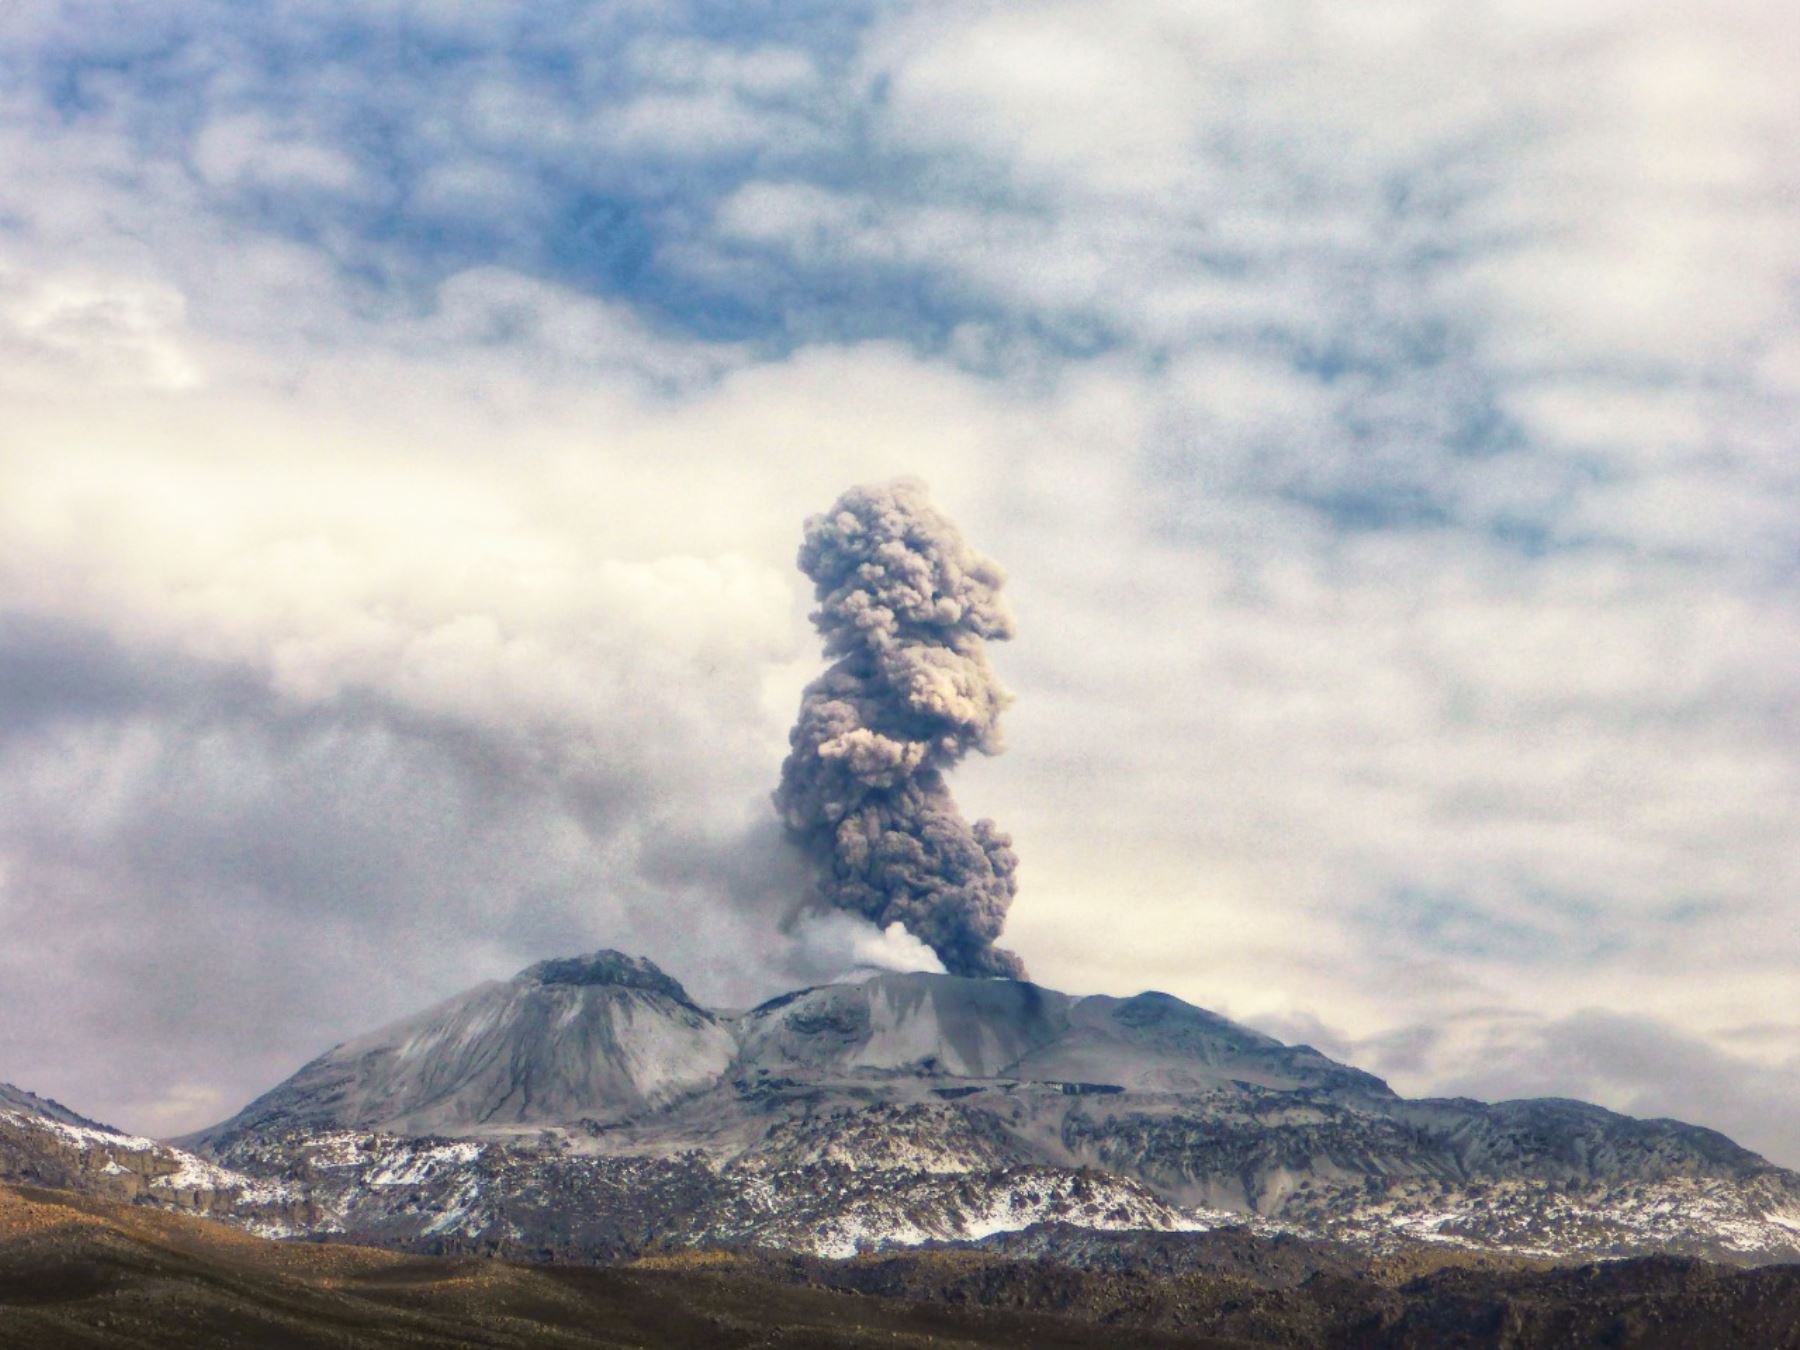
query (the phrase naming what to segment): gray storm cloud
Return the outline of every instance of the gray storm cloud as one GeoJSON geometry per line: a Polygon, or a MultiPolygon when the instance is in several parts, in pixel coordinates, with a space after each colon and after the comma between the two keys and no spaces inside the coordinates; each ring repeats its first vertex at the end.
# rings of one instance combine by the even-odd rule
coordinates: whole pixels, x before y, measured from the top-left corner
{"type": "Polygon", "coordinates": [[[971,550],[950,521],[930,505],[924,484],[906,480],[849,489],[828,512],[808,519],[798,565],[814,583],[819,606],[812,618],[834,663],[806,688],[774,801],[789,835],[812,862],[820,896],[827,904],[865,916],[883,928],[897,921],[932,948],[952,974],[1023,978],[1020,958],[995,945],[1016,890],[1017,861],[1007,836],[989,820],[966,822],[946,787],[944,775],[972,749],[991,754],[1000,750],[999,716],[1010,699],[987,662],[984,643],[1012,636],[1012,620],[998,595],[1005,578],[998,565],[971,550]]]}

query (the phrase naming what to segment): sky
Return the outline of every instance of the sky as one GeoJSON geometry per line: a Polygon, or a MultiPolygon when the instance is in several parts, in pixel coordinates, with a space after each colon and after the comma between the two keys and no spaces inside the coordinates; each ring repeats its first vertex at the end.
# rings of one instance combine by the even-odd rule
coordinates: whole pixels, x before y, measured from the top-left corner
{"type": "Polygon", "coordinates": [[[611,946],[650,956],[711,1002],[744,1005],[881,947],[874,933],[783,931],[799,879],[769,802],[802,686],[822,665],[795,556],[803,521],[851,485],[911,474],[1006,573],[1018,635],[989,654],[1012,692],[1004,754],[962,765],[953,791],[1013,834],[1022,884],[1004,939],[1043,984],[1079,993],[1161,989],[1379,1073],[1406,1094],[1563,1095],[1709,1125],[1790,1166],[1800,1157],[1800,205],[1800,17],[1779,2],[1096,0],[865,2],[0,0],[0,1077],[123,1127],[165,1136],[221,1118],[335,1042],[537,959],[611,946]]]}

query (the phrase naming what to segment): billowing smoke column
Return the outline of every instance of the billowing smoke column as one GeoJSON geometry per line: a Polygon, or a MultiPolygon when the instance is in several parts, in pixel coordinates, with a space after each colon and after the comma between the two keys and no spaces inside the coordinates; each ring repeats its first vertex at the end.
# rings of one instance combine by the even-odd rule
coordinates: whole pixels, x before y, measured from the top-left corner
{"type": "Polygon", "coordinates": [[[848,490],[828,513],[808,519],[798,565],[814,581],[819,607],[812,617],[833,665],[806,688],[775,802],[789,834],[813,861],[823,900],[886,927],[896,921],[931,947],[952,974],[1023,978],[1023,963],[995,945],[1016,890],[1017,860],[1005,835],[988,820],[966,823],[946,787],[943,775],[971,749],[993,754],[1000,749],[998,718],[1009,698],[988,665],[983,642],[1012,636],[1012,621],[997,595],[1005,577],[997,565],[969,549],[952,523],[930,506],[922,482],[902,480],[848,490]]]}

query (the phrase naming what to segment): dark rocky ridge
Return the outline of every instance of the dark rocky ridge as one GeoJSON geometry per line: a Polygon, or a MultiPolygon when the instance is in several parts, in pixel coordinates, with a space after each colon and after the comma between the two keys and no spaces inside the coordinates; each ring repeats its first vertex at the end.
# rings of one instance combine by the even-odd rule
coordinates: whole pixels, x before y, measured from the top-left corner
{"type": "Polygon", "coordinates": [[[110,1127],[82,1116],[56,1101],[19,1088],[9,1083],[0,1082],[0,1111],[14,1111],[70,1125],[104,1131],[112,1131],[110,1127]]]}
{"type": "Polygon", "coordinates": [[[646,958],[630,956],[615,950],[601,950],[586,956],[548,959],[537,963],[520,973],[515,982],[545,985],[606,986],[651,991],[691,1008],[699,1009],[681,984],[646,958]]]}

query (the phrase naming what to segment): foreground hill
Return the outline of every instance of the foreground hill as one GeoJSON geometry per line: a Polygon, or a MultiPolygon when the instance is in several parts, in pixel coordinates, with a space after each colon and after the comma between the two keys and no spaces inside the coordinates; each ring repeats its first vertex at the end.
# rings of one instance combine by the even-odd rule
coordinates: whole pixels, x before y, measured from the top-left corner
{"type": "Polygon", "coordinates": [[[1423,1274],[1312,1264],[1304,1249],[1235,1232],[1207,1236],[1185,1254],[1198,1260],[1177,1271],[1081,1269],[981,1252],[917,1252],[832,1262],[791,1255],[695,1253],[607,1269],[532,1268],[491,1260],[419,1257],[361,1247],[268,1242],[213,1222],[64,1193],[0,1185],[0,1348],[41,1350],[75,1347],[566,1347],[571,1350],[629,1346],[807,1347],[926,1346],[1162,1347],[1299,1346],[1415,1350],[1446,1345],[1519,1349],[1568,1345],[1792,1347],[1800,1345],[1800,1266],[1739,1270],[1665,1257],[1575,1269],[1530,1270],[1448,1265],[1423,1274]]]}
{"type": "Polygon", "coordinates": [[[330,1051],[232,1118],[184,1142],[230,1172],[272,1189],[268,1203],[238,1206],[241,1221],[271,1224],[309,1211],[303,1231],[426,1249],[593,1260],[667,1246],[770,1246],[834,1257],[870,1247],[967,1240],[1018,1230],[1192,1232],[1237,1223],[1381,1249],[1416,1243],[1556,1258],[1682,1253],[1741,1262],[1800,1259],[1800,1179],[1710,1131],[1667,1120],[1637,1120],[1574,1101],[1403,1100],[1375,1077],[1161,994],[1079,998],[1019,982],[905,973],[799,991],[742,1014],[707,1010],[648,961],[605,952],[537,965],[330,1051]]]}
{"type": "MultiPolygon", "coordinates": [[[[221,1345],[268,1347],[567,1347],[571,1350],[653,1346],[1104,1346],[1111,1332],[1075,1319],[834,1292],[795,1279],[777,1280],[750,1263],[605,1270],[535,1269],[495,1261],[421,1258],[365,1248],[270,1242],[209,1222],[55,1192],[0,1186],[0,1347],[36,1350],[103,1346],[180,1348],[221,1345]]],[[[1219,1344],[1146,1329],[1145,1345],[1219,1344]]]]}

